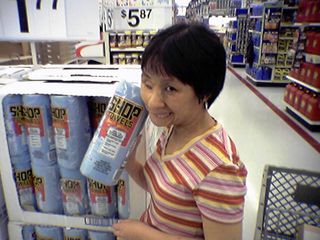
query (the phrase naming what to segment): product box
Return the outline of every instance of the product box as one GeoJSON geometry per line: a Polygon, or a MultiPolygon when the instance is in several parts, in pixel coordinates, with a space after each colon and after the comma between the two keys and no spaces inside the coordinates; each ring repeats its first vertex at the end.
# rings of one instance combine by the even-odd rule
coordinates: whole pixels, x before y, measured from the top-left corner
{"type": "Polygon", "coordinates": [[[320,228],[311,225],[305,224],[301,225],[297,228],[297,240],[316,240],[320,239],[320,228]]]}
{"type": "MultiPolygon", "coordinates": [[[[131,68],[129,69],[103,66],[99,69],[86,69],[86,80],[77,81],[76,76],[72,76],[64,73],[63,67],[54,66],[46,68],[49,71],[55,69],[55,75],[51,74],[52,80],[46,80],[46,71],[37,74],[37,80],[29,81],[21,81],[12,83],[0,88],[0,143],[1,147],[0,156],[0,168],[3,185],[3,188],[8,215],[10,221],[19,222],[26,224],[43,225],[47,225],[60,227],[81,228],[91,230],[106,231],[109,226],[116,220],[89,215],[81,216],[68,216],[60,214],[54,214],[23,210],[20,205],[17,191],[15,191],[16,185],[9,153],[4,120],[3,99],[10,94],[36,94],[84,96],[93,96],[112,97],[115,90],[117,82],[123,79],[139,84],[140,80],[140,68],[131,68]],[[97,75],[97,71],[99,74],[99,82],[95,82],[95,77],[92,83],[88,75],[97,75]],[[104,69],[103,75],[101,69],[104,69]]],[[[131,180],[129,181],[130,195],[130,218],[139,218],[141,214],[146,207],[146,193],[131,180]]],[[[70,70],[78,72],[82,69],[80,66],[69,66],[70,70]]],[[[19,238],[10,238],[14,240],[19,238]]]]}

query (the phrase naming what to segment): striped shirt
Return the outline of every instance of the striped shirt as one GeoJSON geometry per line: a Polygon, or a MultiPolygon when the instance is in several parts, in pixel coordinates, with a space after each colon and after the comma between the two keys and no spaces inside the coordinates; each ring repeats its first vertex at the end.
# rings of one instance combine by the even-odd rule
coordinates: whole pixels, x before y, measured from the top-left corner
{"type": "Polygon", "coordinates": [[[195,239],[204,239],[201,216],[205,216],[208,219],[222,223],[235,223],[241,221],[243,217],[244,199],[246,192],[246,187],[245,182],[247,174],[247,170],[239,159],[235,145],[220,124],[218,124],[207,131],[203,134],[191,140],[181,149],[172,154],[164,155],[164,151],[168,138],[172,129],[164,132],[158,141],[156,150],[148,159],[144,167],[144,171],[148,184],[148,190],[151,196],[151,200],[148,207],[141,217],[142,221],[166,233],[183,236],[195,239]]]}

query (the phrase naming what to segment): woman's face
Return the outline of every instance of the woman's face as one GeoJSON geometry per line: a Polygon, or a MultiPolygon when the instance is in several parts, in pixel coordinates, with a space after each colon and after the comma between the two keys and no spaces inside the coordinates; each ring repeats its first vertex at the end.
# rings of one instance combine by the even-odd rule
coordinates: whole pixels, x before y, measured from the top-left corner
{"type": "Polygon", "coordinates": [[[175,77],[172,77],[149,73],[145,71],[142,73],[141,96],[149,113],[150,118],[155,125],[164,127],[173,125],[178,126],[186,126],[194,121],[198,121],[199,117],[203,117],[200,113],[204,111],[203,103],[199,101],[192,87],[183,83],[175,77]]]}

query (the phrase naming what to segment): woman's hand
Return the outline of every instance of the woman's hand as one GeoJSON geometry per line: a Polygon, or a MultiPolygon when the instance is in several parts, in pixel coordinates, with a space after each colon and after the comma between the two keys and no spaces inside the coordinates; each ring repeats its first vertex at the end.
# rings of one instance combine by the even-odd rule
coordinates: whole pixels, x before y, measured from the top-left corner
{"type": "Polygon", "coordinates": [[[137,220],[120,220],[119,222],[113,225],[113,232],[115,236],[120,237],[126,240],[140,240],[144,239],[144,233],[151,227],[137,220]]]}

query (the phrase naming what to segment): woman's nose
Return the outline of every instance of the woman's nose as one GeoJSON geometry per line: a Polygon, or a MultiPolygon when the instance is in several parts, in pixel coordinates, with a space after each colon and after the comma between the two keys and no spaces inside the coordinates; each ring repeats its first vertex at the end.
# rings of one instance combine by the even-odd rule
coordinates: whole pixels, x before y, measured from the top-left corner
{"type": "Polygon", "coordinates": [[[156,89],[150,93],[148,104],[149,109],[160,108],[164,106],[165,104],[163,95],[161,91],[162,90],[158,90],[156,89]]]}

